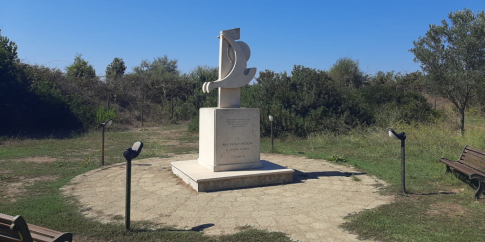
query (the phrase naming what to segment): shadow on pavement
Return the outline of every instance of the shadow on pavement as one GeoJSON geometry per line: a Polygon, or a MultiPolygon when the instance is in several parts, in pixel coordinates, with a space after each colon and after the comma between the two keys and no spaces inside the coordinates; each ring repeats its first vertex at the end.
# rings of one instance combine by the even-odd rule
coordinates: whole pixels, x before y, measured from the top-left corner
{"type": "Polygon", "coordinates": [[[318,179],[321,177],[332,177],[336,176],[347,177],[362,175],[364,175],[368,173],[356,172],[346,172],[334,171],[314,172],[303,172],[295,169],[295,171],[293,175],[293,182],[301,182],[308,179],[318,179]]]}

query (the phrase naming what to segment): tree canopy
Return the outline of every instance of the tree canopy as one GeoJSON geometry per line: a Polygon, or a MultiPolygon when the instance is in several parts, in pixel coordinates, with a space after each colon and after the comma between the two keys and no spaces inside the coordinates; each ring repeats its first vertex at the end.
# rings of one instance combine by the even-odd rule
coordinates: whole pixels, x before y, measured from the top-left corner
{"type": "Polygon", "coordinates": [[[448,17],[450,21],[442,20],[440,25],[431,24],[425,36],[413,42],[414,46],[410,51],[415,55],[415,62],[420,62],[423,70],[427,75],[427,83],[430,88],[428,90],[447,99],[452,102],[459,112],[461,117],[461,130],[464,131],[465,108],[475,96],[483,91],[485,86],[485,13],[482,11],[475,14],[469,9],[449,13],[448,17]]]}
{"type": "Polygon", "coordinates": [[[350,88],[358,88],[362,86],[366,80],[366,75],[360,70],[359,66],[359,62],[349,57],[345,57],[343,58],[339,58],[335,64],[330,68],[329,72],[329,76],[340,85],[349,87],[350,88]]]}
{"type": "Polygon", "coordinates": [[[122,58],[119,58],[115,57],[112,62],[107,67],[105,71],[105,75],[108,80],[113,80],[121,78],[124,75],[127,68],[125,65],[125,63],[122,58]]]}
{"type": "Polygon", "coordinates": [[[66,67],[67,74],[69,77],[86,78],[92,78],[96,77],[96,73],[95,70],[92,65],[90,65],[87,61],[83,59],[81,54],[77,54],[75,57],[74,62],[70,66],[66,67]]]}

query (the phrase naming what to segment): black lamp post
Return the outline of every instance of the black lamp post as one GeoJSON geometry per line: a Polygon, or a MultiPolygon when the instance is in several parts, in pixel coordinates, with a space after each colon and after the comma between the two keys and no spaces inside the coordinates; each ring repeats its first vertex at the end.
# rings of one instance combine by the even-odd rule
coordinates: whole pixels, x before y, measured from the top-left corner
{"type": "Polygon", "coordinates": [[[123,155],[127,161],[126,172],[126,193],[125,220],[125,224],[126,230],[130,230],[130,217],[131,195],[131,163],[132,159],[136,158],[141,152],[143,147],[143,143],[140,141],[136,141],[133,146],[124,151],[123,155]]]}
{"type": "Polygon", "coordinates": [[[112,120],[111,119],[105,122],[101,123],[100,122],[100,127],[102,127],[102,157],[101,162],[102,160],[102,166],[104,166],[104,148],[105,132],[105,128],[109,127],[112,123],[112,120]]]}
{"type": "Polygon", "coordinates": [[[393,129],[389,129],[389,135],[391,138],[401,140],[401,188],[403,193],[406,193],[405,184],[405,144],[406,136],[405,132],[400,133],[396,133],[393,129]]]}
{"type": "Polygon", "coordinates": [[[274,153],[274,147],[273,132],[273,117],[270,113],[269,115],[269,119],[271,124],[271,152],[274,153]]]}

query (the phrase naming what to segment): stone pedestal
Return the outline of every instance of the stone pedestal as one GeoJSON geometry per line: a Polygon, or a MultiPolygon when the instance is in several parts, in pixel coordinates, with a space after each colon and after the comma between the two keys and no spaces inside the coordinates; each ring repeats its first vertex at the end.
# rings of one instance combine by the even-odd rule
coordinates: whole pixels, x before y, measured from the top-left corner
{"type": "Polygon", "coordinates": [[[199,154],[198,163],[209,170],[215,172],[233,170],[251,169],[263,167],[260,160],[260,118],[259,109],[247,108],[201,108],[199,118],[199,154]]]}
{"type": "Polygon", "coordinates": [[[172,172],[190,186],[197,192],[206,192],[233,189],[253,187],[272,185],[279,185],[293,182],[293,176],[294,170],[279,165],[262,159],[262,167],[257,169],[233,171],[229,171],[213,172],[199,165],[196,160],[188,160],[186,161],[182,161],[172,162],[172,172]]]}

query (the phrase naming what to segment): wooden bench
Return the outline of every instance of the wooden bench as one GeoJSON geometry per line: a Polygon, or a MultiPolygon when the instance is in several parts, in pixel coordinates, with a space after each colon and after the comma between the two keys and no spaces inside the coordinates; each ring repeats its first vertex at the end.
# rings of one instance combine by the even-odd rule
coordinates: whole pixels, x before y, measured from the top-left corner
{"type": "Polygon", "coordinates": [[[59,232],[38,226],[26,223],[22,216],[18,215],[14,217],[0,213],[0,241],[11,242],[65,242],[67,241],[72,242],[72,234],[59,232]]]}
{"type": "Polygon", "coordinates": [[[478,180],[479,184],[475,194],[475,199],[478,200],[482,194],[484,186],[483,182],[485,179],[485,152],[472,148],[467,145],[463,150],[460,158],[456,161],[452,161],[445,158],[440,158],[439,161],[445,163],[447,168],[446,172],[451,172],[451,168],[467,176],[470,180],[474,179],[478,180]]]}

